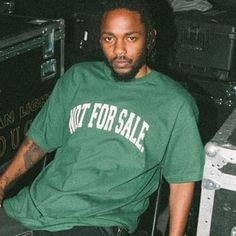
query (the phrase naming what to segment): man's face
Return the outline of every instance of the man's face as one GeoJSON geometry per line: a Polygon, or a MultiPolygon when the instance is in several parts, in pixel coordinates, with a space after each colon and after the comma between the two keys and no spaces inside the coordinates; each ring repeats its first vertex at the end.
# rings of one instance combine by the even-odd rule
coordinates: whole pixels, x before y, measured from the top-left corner
{"type": "Polygon", "coordinates": [[[108,12],[104,14],[102,21],[101,28],[101,33],[100,42],[102,49],[113,72],[114,77],[121,80],[128,80],[132,78],[139,78],[143,76],[147,73],[147,67],[145,63],[146,59],[145,52],[145,28],[140,19],[140,15],[136,12],[123,9],[117,9],[108,12]]]}

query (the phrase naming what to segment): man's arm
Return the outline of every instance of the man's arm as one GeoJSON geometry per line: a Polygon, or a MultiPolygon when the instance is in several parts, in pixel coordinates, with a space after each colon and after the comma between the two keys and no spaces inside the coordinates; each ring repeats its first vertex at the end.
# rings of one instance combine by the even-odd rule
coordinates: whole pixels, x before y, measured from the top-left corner
{"type": "Polygon", "coordinates": [[[169,236],[183,236],[188,216],[189,211],[191,204],[195,185],[193,181],[188,183],[184,183],[170,184],[170,197],[169,201],[170,211],[170,227],[169,236]]]}
{"type": "Polygon", "coordinates": [[[29,138],[26,138],[20,147],[15,157],[14,158],[11,163],[5,171],[0,177],[0,207],[2,206],[2,202],[4,197],[4,193],[7,186],[13,181],[23,174],[28,170],[42,158],[45,154],[45,152],[29,138]]]}

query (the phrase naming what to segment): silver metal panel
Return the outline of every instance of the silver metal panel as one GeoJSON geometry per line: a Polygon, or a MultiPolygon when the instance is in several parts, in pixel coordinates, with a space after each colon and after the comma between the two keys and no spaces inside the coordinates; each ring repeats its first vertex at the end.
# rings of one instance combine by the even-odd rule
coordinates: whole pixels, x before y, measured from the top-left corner
{"type": "MultiPolygon", "coordinates": [[[[228,142],[230,136],[233,132],[236,127],[236,108],[232,113],[225,122],[215,135],[211,141],[206,144],[205,149],[206,158],[205,162],[202,187],[199,216],[198,223],[197,232],[197,236],[209,236],[210,234],[212,218],[214,213],[213,212],[214,200],[216,192],[221,189],[225,189],[236,192],[236,175],[229,174],[223,173],[222,169],[230,164],[235,165],[236,163],[236,146],[235,146],[228,142]]],[[[236,229],[234,228],[229,236],[234,235],[236,229]]],[[[236,205],[236,198],[235,203],[236,205]]]]}

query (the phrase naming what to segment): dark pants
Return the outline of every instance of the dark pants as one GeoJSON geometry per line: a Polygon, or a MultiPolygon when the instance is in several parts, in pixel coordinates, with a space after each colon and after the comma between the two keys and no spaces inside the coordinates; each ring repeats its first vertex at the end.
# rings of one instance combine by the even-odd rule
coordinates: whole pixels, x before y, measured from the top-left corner
{"type": "Polygon", "coordinates": [[[0,208],[0,235],[3,236],[32,236],[33,234],[32,230],[28,229],[13,219],[7,216],[4,210],[4,208],[0,208]]]}
{"type": "Polygon", "coordinates": [[[4,210],[4,208],[0,208],[0,236],[125,236],[127,235],[126,231],[122,228],[116,227],[91,227],[77,226],[72,229],[63,231],[56,232],[40,231],[33,231],[29,229],[28,229],[13,219],[7,216],[4,210]]]}
{"type": "Polygon", "coordinates": [[[125,230],[121,229],[118,227],[83,227],[77,226],[72,229],[63,231],[56,232],[38,231],[34,231],[34,232],[33,236],[126,236],[127,234],[125,230]]]}

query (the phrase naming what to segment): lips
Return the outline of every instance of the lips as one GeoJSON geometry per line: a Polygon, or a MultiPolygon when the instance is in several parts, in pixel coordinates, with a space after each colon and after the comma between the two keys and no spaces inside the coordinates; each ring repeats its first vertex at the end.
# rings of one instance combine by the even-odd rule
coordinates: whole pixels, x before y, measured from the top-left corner
{"type": "Polygon", "coordinates": [[[112,63],[113,67],[118,68],[125,68],[130,66],[131,64],[129,60],[114,60],[112,63]]]}

